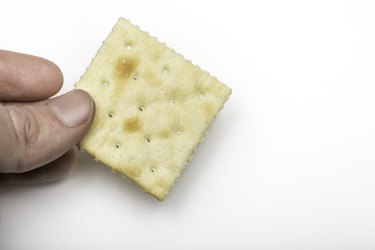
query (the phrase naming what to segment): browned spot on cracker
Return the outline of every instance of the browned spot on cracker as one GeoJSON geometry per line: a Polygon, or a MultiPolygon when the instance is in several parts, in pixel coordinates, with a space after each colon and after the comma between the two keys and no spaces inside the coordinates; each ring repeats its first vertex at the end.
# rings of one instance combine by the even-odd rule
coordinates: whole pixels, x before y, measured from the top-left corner
{"type": "Polygon", "coordinates": [[[117,60],[117,61],[114,68],[115,74],[119,80],[124,80],[130,78],[132,74],[135,70],[138,64],[138,60],[136,58],[132,57],[119,57],[117,60]]]}
{"type": "Polygon", "coordinates": [[[138,64],[138,59],[134,57],[130,57],[120,56],[116,61],[113,68],[113,74],[115,81],[115,88],[112,94],[116,97],[120,95],[123,91],[124,86],[128,84],[130,79],[131,81],[138,64]]]}
{"type": "Polygon", "coordinates": [[[136,117],[128,118],[124,123],[124,131],[128,132],[129,133],[133,133],[139,131],[141,127],[141,123],[138,116],[136,117]]]}

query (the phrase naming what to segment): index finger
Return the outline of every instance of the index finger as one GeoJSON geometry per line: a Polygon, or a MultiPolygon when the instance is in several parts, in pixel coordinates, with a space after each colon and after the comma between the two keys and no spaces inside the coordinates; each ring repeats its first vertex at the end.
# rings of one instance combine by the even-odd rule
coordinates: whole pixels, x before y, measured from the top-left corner
{"type": "Polygon", "coordinates": [[[45,99],[54,95],[62,88],[63,78],[61,71],[57,65],[46,59],[40,57],[2,50],[0,50],[0,101],[37,101],[45,99]]]}

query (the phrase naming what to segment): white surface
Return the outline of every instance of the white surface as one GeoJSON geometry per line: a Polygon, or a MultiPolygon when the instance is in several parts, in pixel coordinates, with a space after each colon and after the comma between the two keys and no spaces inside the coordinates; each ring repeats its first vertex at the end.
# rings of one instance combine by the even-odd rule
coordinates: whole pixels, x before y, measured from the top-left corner
{"type": "Polygon", "coordinates": [[[134,186],[93,161],[90,157],[80,154],[74,171],[63,181],[45,185],[21,187],[0,186],[0,249],[273,249],[277,248],[286,249],[375,249],[375,18],[375,1],[228,1],[221,3],[154,1],[146,5],[144,1],[102,1],[105,3],[78,2],[71,4],[52,1],[2,1],[0,13],[0,48],[40,55],[53,60],[61,67],[65,77],[63,92],[69,91],[82,73],[119,16],[128,18],[233,88],[233,95],[214,123],[205,141],[166,200],[160,203],[145,195],[134,186]]]}

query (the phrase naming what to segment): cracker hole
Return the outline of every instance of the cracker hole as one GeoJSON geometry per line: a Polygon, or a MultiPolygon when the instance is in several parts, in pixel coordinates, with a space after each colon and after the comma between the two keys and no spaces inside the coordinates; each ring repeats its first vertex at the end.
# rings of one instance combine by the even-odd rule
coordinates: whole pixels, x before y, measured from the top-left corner
{"type": "Polygon", "coordinates": [[[141,105],[138,107],[139,111],[143,112],[145,108],[143,108],[145,107],[141,105]]]}
{"type": "Polygon", "coordinates": [[[151,137],[150,136],[146,136],[145,139],[146,142],[151,142],[151,137]]]}
{"type": "Polygon", "coordinates": [[[133,76],[133,80],[137,80],[139,78],[138,74],[134,74],[133,76]]]}
{"type": "Polygon", "coordinates": [[[113,118],[114,116],[114,115],[111,111],[108,115],[109,118],[113,118]]]}
{"type": "Polygon", "coordinates": [[[107,81],[103,81],[101,84],[102,87],[104,88],[108,88],[109,84],[107,81]]]}
{"type": "Polygon", "coordinates": [[[133,49],[133,45],[129,43],[126,44],[126,49],[129,51],[133,49]]]}
{"type": "Polygon", "coordinates": [[[115,148],[118,149],[120,148],[120,145],[119,144],[115,144],[115,148]]]}
{"type": "Polygon", "coordinates": [[[152,173],[156,173],[156,168],[155,167],[151,167],[150,170],[152,173]]]}
{"type": "Polygon", "coordinates": [[[164,66],[162,70],[162,72],[166,74],[167,73],[169,73],[169,67],[168,66],[164,66]]]}

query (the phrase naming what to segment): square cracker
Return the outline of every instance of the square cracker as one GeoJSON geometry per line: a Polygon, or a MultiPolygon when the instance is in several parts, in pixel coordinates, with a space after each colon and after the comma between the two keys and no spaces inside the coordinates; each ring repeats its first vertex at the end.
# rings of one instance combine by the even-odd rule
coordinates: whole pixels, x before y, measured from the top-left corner
{"type": "Polygon", "coordinates": [[[96,114],[92,125],[88,133],[80,143],[79,147],[93,155],[96,159],[137,184],[145,192],[150,194],[159,200],[163,200],[202,140],[209,126],[231,93],[232,90],[175,52],[123,18],[120,18],[76,86],[90,93],[96,103],[96,114]]]}

